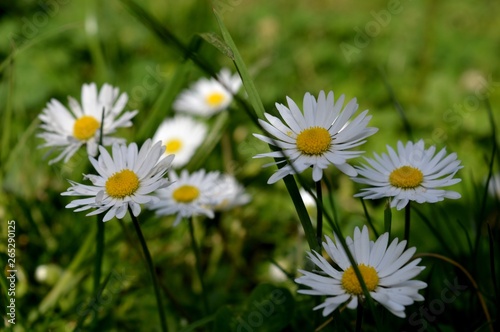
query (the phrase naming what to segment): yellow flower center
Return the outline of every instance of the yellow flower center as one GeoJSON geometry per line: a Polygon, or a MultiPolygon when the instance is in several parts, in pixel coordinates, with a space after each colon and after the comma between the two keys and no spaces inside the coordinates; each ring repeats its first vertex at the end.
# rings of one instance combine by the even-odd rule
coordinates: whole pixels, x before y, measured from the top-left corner
{"type": "Polygon", "coordinates": [[[173,154],[177,153],[181,149],[183,145],[181,140],[177,139],[172,139],[169,141],[164,143],[166,147],[165,152],[167,154],[173,154]]]}
{"type": "MultiPolygon", "coordinates": [[[[347,293],[354,295],[359,295],[363,294],[363,290],[359,281],[352,266],[344,271],[341,282],[343,287],[347,293]]],[[[359,264],[358,267],[369,292],[375,290],[379,282],[379,278],[375,268],[363,264],[359,264]]]]}
{"type": "Polygon", "coordinates": [[[403,166],[398,168],[391,172],[389,176],[389,181],[392,186],[405,189],[410,189],[418,187],[423,181],[423,173],[419,169],[409,166],[403,166]]]}
{"type": "Polygon", "coordinates": [[[225,95],[219,92],[215,92],[206,96],[206,102],[212,107],[216,107],[220,105],[225,99],[225,95]]]}
{"type": "Polygon", "coordinates": [[[311,127],[300,132],[296,139],[296,143],[298,150],[304,154],[309,155],[320,155],[327,151],[330,148],[332,139],[328,130],[322,127],[311,127]]]}
{"type": "Polygon", "coordinates": [[[87,140],[93,137],[95,133],[100,127],[100,123],[95,118],[91,116],[85,115],[76,120],[73,127],[73,136],[79,140],[87,140]]]}
{"type": "Polygon", "coordinates": [[[132,195],[139,187],[139,180],[136,174],[132,171],[128,169],[121,170],[122,171],[115,173],[107,180],[105,185],[106,191],[108,195],[114,198],[123,198],[132,195]]]}
{"type": "Polygon", "coordinates": [[[173,195],[173,197],[177,202],[182,203],[189,203],[196,199],[199,195],[199,191],[196,187],[189,185],[183,185],[174,190],[173,195]]]}

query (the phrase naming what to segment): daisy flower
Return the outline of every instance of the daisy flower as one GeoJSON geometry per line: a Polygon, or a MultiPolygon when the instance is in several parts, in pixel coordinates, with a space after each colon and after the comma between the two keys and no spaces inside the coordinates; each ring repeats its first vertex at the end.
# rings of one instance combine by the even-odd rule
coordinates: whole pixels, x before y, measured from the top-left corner
{"type": "Polygon", "coordinates": [[[174,226],[178,225],[182,218],[186,218],[198,215],[204,215],[210,218],[214,217],[213,207],[216,203],[214,193],[219,176],[219,172],[212,172],[206,173],[205,170],[200,170],[190,175],[187,170],[182,170],[179,177],[175,171],[169,172],[169,176],[173,183],[168,187],[157,191],[157,195],[159,200],[149,205],[151,209],[156,210],[156,215],[171,215],[176,214],[174,226]]]}
{"type": "Polygon", "coordinates": [[[424,150],[424,141],[420,140],[416,144],[408,141],[405,147],[400,140],[397,144],[397,153],[388,145],[388,155],[384,152],[381,157],[375,153],[375,159],[365,158],[369,165],[362,164],[362,166],[357,168],[360,177],[353,178],[353,181],[373,186],[369,188],[363,188],[362,192],[353,196],[368,199],[376,199],[386,197],[392,197],[391,207],[395,207],[399,210],[403,209],[410,201],[434,203],[445,199],[443,198],[457,199],[462,196],[457,192],[440,189],[439,188],[454,185],[462,180],[454,177],[457,172],[462,168],[455,152],[447,156],[445,147],[435,155],[436,147],[432,146],[428,149],[424,150]]]}
{"type": "Polygon", "coordinates": [[[216,184],[215,188],[214,197],[217,202],[215,204],[214,209],[220,211],[226,211],[238,206],[244,205],[248,203],[251,199],[250,195],[245,192],[245,188],[240,184],[237,181],[232,175],[225,174],[220,176],[216,184]]]}
{"type": "Polygon", "coordinates": [[[102,144],[106,146],[116,143],[124,143],[123,139],[109,137],[119,128],[132,126],[131,119],[137,114],[138,110],[122,113],[128,99],[127,93],[119,94],[119,89],[105,83],[98,94],[96,83],[82,85],[82,102],[81,106],[73,97],[68,97],[70,110],[53,98],[39,116],[42,123],[39,127],[45,131],[37,135],[46,141],[40,147],[51,147],[52,149],[49,153],[55,150],[62,150],[58,157],[49,161],[49,164],[57,162],[64,158],[64,162],[68,161],[81,146],[86,145],[89,156],[95,156],[97,152],[97,147],[100,140],[101,122],[103,118],[102,133],[102,144]]]}
{"type": "Polygon", "coordinates": [[[164,157],[168,155],[174,154],[175,158],[172,163],[172,167],[177,168],[187,164],[200,144],[204,141],[207,131],[207,126],[203,123],[197,121],[187,116],[179,115],[171,119],[166,120],[161,123],[153,137],[153,142],[162,141],[165,148],[164,157]]]}
{"type": "Polygon", "coordinates": [[[206,117],[209,117],[227,108],[233,100],[233,95],[237,93],[242,84],[241,79],[238,74],[232,75],[228,68],[223,68],[217,75],[217,79],[213,78],[201,78],[188,89],[183,91],[173,104],[174,111],[183,112],[206,117]]]}
{"type": "Polygon", "coordinates": [[[100,155],[97,160],[92,157],[88,158],[99,175],[88,174],[83,177],[90,180],[93,185],[80,184],[70,180],[71,186],[67,191],[62,193],[63,196],[91,196],[89,197],[72,201],[66,208],[76,208],[75,212],[83,211],[93,208],[97,208],[86,216],[99,214],[107,211],[102,221],[107,221],[115,217],[122,219],[130,206],[134,216],[139,216],[141,209],[140,204],[151,203],[159,200],[153,194],[156,190],[168,186],[169,182],[164,176],[169,169],[174,155],[161,159],[165,148],[158,142],[152,146],[151,140],[147,140],[139,151],[135,142],[128,145],[115,143],[112,147],[112,157],[104,147],[99,146],[100,155]]]}
{"type": "MultiPolygon", "coordinates": [[[[354,231],[354,239],[347,237],[346,242],[366,285],[371,297],[395,315],[401,318],[405,317],[404,307],[410,305],[415,301],[424,301],[424,297],[417,292],[428,285],[424,282],[411,279],[419,274],[425,267],[417,266],[421,258],[409,262],[416,250],[415,246],[404,251],[407,242],[394,239],[388,247],[389,233],[384,233],[374,242],[369,240],[368,230],[365,225],[361,231],[356,227],[354,231]]],[[[312,272],[299,270],[304,275],[294,280],[299,284],[307,286],[312,289],[302,289],[297,292],[304,294],[326,296],[325,301],[313,309],[323,309],[323,316],[327,316],[344,303],[351,309],[355,309],[360,301],[365,300],[362,288],[348,257],[335,233],[335,244],[327,235],[323,247],[328,255],[336,265],[329,263],[321,254],[314,251],[308,254],[308,258],[317,266],[318,270],[312,272]]]]}
{"type": "Polygon", "coordinates": [[[488,186],[488,190],[491,196],[495,197],[499,199],[500,199],[500,173],[493,175],[490,180],[488,186]]]}
{"type": "Polygon", "coordinates": [[[344,94],[334,104],[334,95],[331,90],[326,97],[322,90],[317,100],[309,93],[305,93],[303,101],[303,114],[292,99],[287,97],[288,107],[282,104],[276,103],[276,107],[284,121],[284,123],[278,118],[267,113],[264,114],[268,122],[261,120],[259,122],[265,131],[276,138],[255,134],[254,136],[267,143],[278,147],[281,151],[259,154],[255,158],[269,157],[284,159],[267,165],[263,167],[288,162],[285,166],[277,170],[268,180],[269,184],[274,183],[290,174],[302,173],[308,166],[313,168],[313,181],[321,181],[323,170],[333,163],[339,170],[350,176],[357,175],[356,170],[347,163],[347,159],[353,158],[361,155],[364,151],[351,151],[349,150],[364,143],[367,137],[377,132],[378,128],[366,127],[371,117],[367,115],[368,109],[358,115],[354,120],[350,121],[358,106],[354,97],[341,112],[344,101],[344,94]]]}

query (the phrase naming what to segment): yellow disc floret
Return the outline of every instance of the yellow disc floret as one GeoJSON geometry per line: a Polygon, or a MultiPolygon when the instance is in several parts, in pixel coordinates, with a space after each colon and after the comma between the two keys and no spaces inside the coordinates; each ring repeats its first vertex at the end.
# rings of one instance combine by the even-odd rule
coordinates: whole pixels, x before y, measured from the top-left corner
{"type": "Polygon", "coordinates": [[[136,174],[132,171],[128,169],[121,170],[123,171],[115,173],[107,180],[105,185],[106,191],[108,195],[114,198],[123,198],[132,195],[139,187],[139,180],[136,174]]]}
{"type": "Polygon", "coordinates": [[[100,126],[100,124],[98,120],[91,116],[85,115],[76,120],[73,127],[73,135],[76,139],[84,141],[89,139],[93,137],[100,126]]]}
{"type": "Polygon", "coordinates": [[[167,154],[173,154],[177,153],[181,149],[183,145],[181,140],[177,139],[172,139],[164,143],[166,147],[165,152],[167,154]]]}
{"type": "Polygon", "coordinates": [[[330,148],[332,139],[328,130],[322,127],[316,127],[311,127],[300,132],[296,140],[296,145],[298,150],[304,154],[309,155],[321,155],[326,152],[330,148]]]}
{"type": "Polygon", "coordinates": [[[220,106],[225,99],[225,95],[219,92],[214,92],[206,96],[206,102],[207,102],[209,106],[214,107],[220,106]]]}
{"type": "MultiPolygon", "coordinates": [[[[354,295],[359,295],[363,294],[363,290],[359,281],[352,266],[344,271],[341,282],[344,289],[347,293],[354,295]]],[[[359,264],[358,267],[369,292],[375,290],[379,282],[379,278],[375,268],[363,264],[359,264]]]]}
{"type": "Polygon", "coordinates": [[[199,191],[196,187],[189,185],[184,185],[177,188],[173,191],[173,197],[177,202],[182,203],[189,203],[196,199],[199,195],[199,191]]]}
{"type": "Polygon", "coordinates": [[[419,169],[409,166],[403,166],[398,168],[391,172],[389,176],[389,181],[392,186],[404,189],[410,189],[418,187],[423,181],[423,173],[419,169]]]}

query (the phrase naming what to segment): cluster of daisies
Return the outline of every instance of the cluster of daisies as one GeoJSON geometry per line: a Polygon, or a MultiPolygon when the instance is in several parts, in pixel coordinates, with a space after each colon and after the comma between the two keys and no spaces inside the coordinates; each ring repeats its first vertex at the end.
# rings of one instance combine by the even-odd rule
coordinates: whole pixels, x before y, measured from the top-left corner
{"type": "Polygon", "coordinates": [[[70,181],[71,186],[62,196],[82,196],[87,198],[75,199],[65,207],[81,211],[92,209],[88,216],[104,213],[103,222],[115,217],[121,219],[129,210],[135,217],[140,214],[142,205],[155,211],[159,215],[176,215],[174,226],[182,219],[200,215],[213,218],[216,211],[226,210],[250,202],[250,197],[233,176],[215,171],[208,172],[203,169],[190,173],[184,169],[206,137],[208,126],[203,120],[227,108],[242,84],[238,75],[232,75],[228,69],[223,69],[216,78],[198,80],[190,89],[183,91],[173,105],[176,115],[163,121],[154,135],[139,148],[135,142],[127,145],[124,139],[112,136],[118,128],[131,127],[133,118],[139,111],[123,112],[128,100],[127,93],[120,93],[118,89],[105,83],[99,91],[95,84],[84,84],[82,88],[81,103],[69,96],[69,109],[53,98],[40,115],[42,131],[38,136],[46,141],[40,147],[51,147],[50,153],[56,151],[60,154],[48,164],[63,160],[67,162],[82,146],[86,146],[89,159],[97,174],[85,174],[83,179],[91,181],[91,185],[70,181]],[[107,150],[105,146],[111,146],[111,153],[107,150]]]}
{"type": "MultiPolygon", "coordinates": [[[[189,90],[183,91],[173,105],[176,115],[160,124],[156,133],[139,148],[135,142],[127,145],[124,140],[110,136],[119,128],[128,127],[137,111],[123,112],[128,96],[107,84],[98,92],[95,84],[83,85],[81,106],[73,97],[69,99],[70,111],[57,100],[51,100],[40,116],[44,132],[38,135],[46,141],[42,146],[62,150],[58,156],[49,162],[68,161],[81,146],[86,145],[90,161],[97,173],[83,176],[93,184],[87,185],[71,181],[71,187],[61,195],[87,197],[72,201],[67,207],[81,211],[93,209],[88,215],[105,213],[103,221],[124,217],[128,210],[135,216],[139,215],[142,204],[161,215],[175,215],[174,226],[184,218],[200,215],[212,218],[216,211],[225,210],[248,203],[250,198],[234,177],[201,169],[190,174],[183,167],[189,162],[205,138],[208,128],[203,120],[227,108],[241,85],[241,79],[224,68],[216,78],[198,80],[189,90]],[[104,146],[112,146],[111,153],[104,146]]],[[[325,93],[321,91],[317,98],[309,93],[304,94],[302,109],[291,99],[287,97],[287,105],[276,103],[278,116],[265,113],[266,120],[258,120],[265,134],[254,134],[257,138],[273,146],[273,152],[258,154],[256,158],[272,157],[276,160],[264,166],[278,165],[278,169],[269,179],[268,183],[274,183],[287,176],[301,173],[310,168],[314,182],[322,181],[325,170],[332,164],[355,182],[369,186],[354,196],[370,199],[389,198],[391,206],[399,210],[407,207],[410,201],[435,203],[445,198],[456,199],[461,196],[456,192],[442,189],[460,182],[454,176],[462,167],[455,153],[447,154],[445,148],[438,152],[434,146],[426,149],[423,141],[402,143],[398,141],[395,149],[387,145],[387,153],[375,154],[373,159],[365,158],[365,164],[352,166],[348,161],[363,154],[358,148],[379,129],[367,126],[371,118],[366,110],[355,116],[359,106],[354,98],[345,105],[344,94],[335,100],[333,92],[325,93]]],[[[367,226],[354,229],[354,237],[345,237],[345,248],[336,233],[333,240],[326,235],[322,246],[330,260],[314,250],[307,255],[316,267],[311,271],[299,270],[303,275],[295,281],[310,288],[298,290],[305,294],[326,296],[325,300],[313,309],[322,309],[325,317],[341,306],[353,309],[365,300],[365,293],[349,258],[352,257],[371,297],[396,316],[405,317],[405,307],[424,298],[417,292],[427,286],[424,282],[412,279],[424,269],[413,256],[416,251],[414,247],[406,249],[406,241],[393,240],[389,244],[389,234],[385,233],[375,241],[370,241],[367,226]]]]}
{"type": "MultiPolygon", "coordinates": [[[[389,198],[391,206],[400,210],[408,206],[409,202],[430,203],[441,201],[445,198],[458,199],[461,194],[441,188],[457,184],[460,180],[455,175],[462,167],[455,153],[447,155],[445,148],[437,153],[435,146],[425,149],[423,139],[417,142],[397,143],[397,150],[387,145],[388,153],[374,154],[374,159],[364,157],[366,163],[352,167],[347,160],[363,155],[363,151],[353,150],[366,142],[366,139],[377,132],[377,128],[367,127],[371,117],[366,110],[354,117],[358,107],[356,99],[352,99],[344,106],[344,94],[335,100],[333,92],[325,94],[322,90],[316,98],[309,93],[304,94],[302,109],[291,99],[287,97],[287,106],[276,102],[276,108],[280,117],[265,113],[266,120],[258,120],[266,135],[254,134],[257,138],[275,147],[272,152],[260,154],[255,158],[273,157],[275,161],[263,166],[277,165],[278,169],[269,179],[268,183],[275,183],[286,176],[301,173],[312,167],[312,178],[316,183],[322,180],[324,170],[332,164],[354,181],[369,186],[354,196],[369,199],[389,198]]],[[[368,228],[364,226],[362,230],[355,228],[353,238],[347,236],[344,247],[335,233],[335,241],[326,235],[322,246],[330,260],[314,250],[307,255],[316,268],[311,271],[299,270],[303,275],[294,281],[310,288],[300,289],[300,293],[327,297],[313,309],[323,309],[323,315],[327,316],[340,306],[354,309],[365,300],[365,294],[351,262],[357,266],[370,297],[398,317],[405,317],[405,307],[425,298],[417,292],[427,286],[425,282],[412,279],[425,268],[419,265],[421,259],[413,259],[416,247],[405,249],[408,241],[395,239],[389,245],[389,233],[382,234],[375,242],[369,240],[368,228]]]]}

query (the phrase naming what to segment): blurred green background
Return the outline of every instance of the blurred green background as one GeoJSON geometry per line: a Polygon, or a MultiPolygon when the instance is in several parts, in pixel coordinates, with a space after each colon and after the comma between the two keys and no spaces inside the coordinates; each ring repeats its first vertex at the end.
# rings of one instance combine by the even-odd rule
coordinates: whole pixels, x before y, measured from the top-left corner
{"type": "MultiPolygon", "coordinates": [[[[370,124],[381,129],[363,147],[369,157],[409,138],[395,102],[401,107],[411,126],[413,138],[457,153],[465,168],[458,173],[463,182],[451,188],[462,193],[463,199],[418,207],[428,219],[427,224],[413,214],[412,243],[421,252],[438,252],[456,260],[470,270],[487,295],[492,291],[487,228],[478,226],[488,222],[494,235],[498,236],[498,202],[490,197],[483,203],[484,184],[492,155],[492,125],[486,108],[487,99],[499,127],[500,83],[500,40],[499,1],[345,1],[223,0],[213,1],[148,1],[139,4],[187,45],[195,34],[219,31],[211,7],[218,9],[253,77],[267,112],[275,112],[274,104],[288,96],[300,103],[305,92],[334,91],[336,96],[356,97],[361,111],[368,108],[373,116],[370,124]],[[467,243],[479,237],[479,247],[467,243]]],[[[110,83],[129,95],[128,109],[139,109],[133,127],[119,132],[130,141],[137,140],[137,134],[157,108],[166,118],[174,113],[161,95],[175,83],[183,88],[205,74],[189,61],[184,82],[173,82],[173,76],[183,62],[183,55],[171,45],[166,45],[132,15],[120,1],[49,0],[21,1],[0,4],[0,100],[1,135],[0,214],[2,239],[6,238],[6,220],[16,219],[18,273],[18,331],[72,330],[91,300],[93,244],[79,262],[67,290],[50,302],[46,296],[59,282],[41,282],[35,279],[36,267],[48,263],[65,272],[94,229],[96,220],[63,208],[70,201],[59,194],[68,188],[67,178],[81,182],[81,174],[90,169],[83,150],[67,164],[48,165],[43,150],[37,150],[38,115],[52,97],[67,105],[67,95],[80,100],[81,85],[88,82],[110,83]],[[40,313],[43,300],[52,303],[40,313]]],[[[296,286],[272,264],[273,260],[294,276],[304,265],[305,242],[293,206],[282,183],[266,185],[273,168],[262,170],[260,166],[270,160],[252,160],[253,156],[269,149],[250,134],[259,131],[242,109],[231,108],[221,141],[201,159],[205,168],[233,173],[254,197],[250,205],[197,224],[203,251],[204,268],[212,306],[239,305],[261,281],[283,286],[295,294],[296,286]]],[[[97,306],[101,330],[153,330],[156,320],[154,297],[128,217],[122,223],[114,220],[107,223],[104,274],[120,281],[116,293],[111,293],[109,301],[97,306]]],[[[190,248],[186,224],[172,229],[172,218],[158,219],[146,211],[140,218],[167,297],[170,326],[179,328],[202,317],[198,295],[200,287],[194,273],[194,257],[190,248]]],[[[342,228],[349,234],[366,220],[361,203],[351,196],[360,188],[332,167],[327,172],[342,228]]],[[[447,330],[458,326],[476,328],[485,320],[473,291],[469,291],[448,307],[429,328],[447,330]]],[[[461,274],[451,267],[433,266],[439,262],[424,259],[430,284],[428,298],[437,297],[444,281],[461,274]]],[[[197,52],[217,70],[225,66],[235,70],[231,60],[204,41],[197,52]]],[[[314,302],[301,296],[296,305],[296,319],[286,329],[294,331],[305,327],[314,302]]],[[[383,201],[366,203],[378,231],[383,231],[383,201]]],[[[393,212],[393,235],[402,236],[403,212],[393,212]]],[[[7,242],[2,240],[0,251],[3,263],[7,242]]],[[[487,301],[494,313],[498,296],[487,301]]],[[[398,321],[400,327],[410,323],[398,321]]],[[[492,170],[498,172],[498,162],[492,170]]]]}

